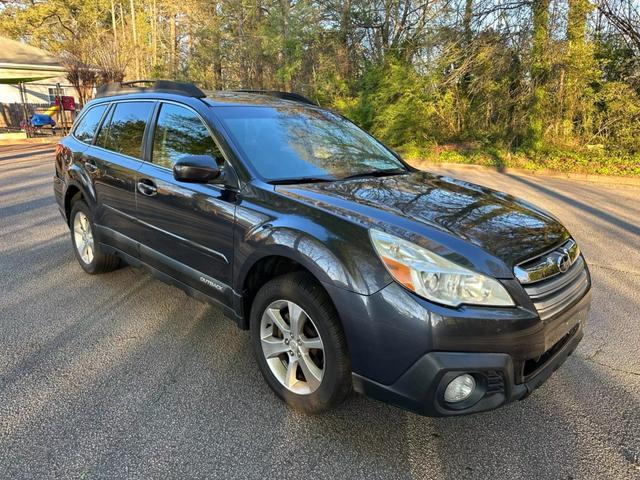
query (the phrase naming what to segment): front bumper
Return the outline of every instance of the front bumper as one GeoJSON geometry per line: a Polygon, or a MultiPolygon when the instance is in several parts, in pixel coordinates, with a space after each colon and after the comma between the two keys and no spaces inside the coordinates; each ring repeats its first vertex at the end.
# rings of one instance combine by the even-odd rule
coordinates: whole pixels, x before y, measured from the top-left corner
{"type": "Polygon", "coordinates": [[[451,416],[469,414],[494,409],[513,401],[522,400],[547,380],[552,373],[572,354],[583,336],[583,325],[581,322],[546,363],[523,383],[515,383],[516,369],[512,358],[509,354],[494,353],[431,352],[425,355],[392,385],[388,386],[377,383],[353,373],[354,390],[368,396],[422,415],[433,416],[451,416]],[[460,407],[447,405],[443,397],[445,388],[450,381],[461,373],[471,373],[476,379],[479,398],[472,405],[462,402],[460,407]]]}
{"type": "Polygon", "coordinates": [[[393,283],[369,297],[326,286],[341,316],[351,357],[354,389],[369,396],[424,415],[439,416],[468,414],[492,409],[513,401],[523,399],[539,386],[565,361],[581,340],[591,302],[590,289],[570,307],[552,318],[541,320],[532,308],[487,309],[471,308],[448,309],[430,304],[393,283]],[[471,373],[483,395],[469,404],[463,402],[461,408],[446,404],[442,396],[448,382],[461,373],[471,373]]]}
{"type": "Polygon", "coordinates": [[[432,416],[451,416],[467,414],[494,409],[510,402],[523,399],[546,381],[550,376],[573,352],[582,338],[590,304],[590,291],[579,303],[563,315],[562,322],[569,330],[550,348],[540,356],[530,360],[519,360],[506,353],[466,352],[431,352],[424,355],[416,362],[396,381],[390,385],[381,384],[354,373],[353,377],[354,389],[359,392],[371,397],[423,415],[432,416]],[[462,373],[472,374],[476,380],[477,390],[470,402],[461,402],[458,406],[444,402],[444,391],[449,382],[462,373]]]}

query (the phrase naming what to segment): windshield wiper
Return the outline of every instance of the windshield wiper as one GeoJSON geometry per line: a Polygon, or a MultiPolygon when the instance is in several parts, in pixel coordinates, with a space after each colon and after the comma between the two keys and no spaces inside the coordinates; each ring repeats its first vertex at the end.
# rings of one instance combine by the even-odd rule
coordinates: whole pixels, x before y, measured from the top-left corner
{"type": "Polygon", "coordinates": [[[275,185],[285,185],[296,184],[311,183],[328,182],[332,182],[336,180],[335,178],[321,177],[293,177],[291,178],[287,178],[271,180],[268,183],[275,185]]]}
{"type": "Polygon", "coordinates": [[[397,175],[401,174],[408,173],[408,169],[394,168],[395,169],[376,170],[358,173],[339,178],[342,180],[347,180],[359,178],[374,177],[379,177],[397,175]]]}

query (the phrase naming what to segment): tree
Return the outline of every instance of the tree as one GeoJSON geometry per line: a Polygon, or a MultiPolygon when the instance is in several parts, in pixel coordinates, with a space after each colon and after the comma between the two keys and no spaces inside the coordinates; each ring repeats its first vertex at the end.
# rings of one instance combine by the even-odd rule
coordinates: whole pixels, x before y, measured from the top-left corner
{"type": "Polygon", "coordinates": [[[637,0],[428,0],[181,0],[10,0],[0,11],[0,32],[69,58],[70,79],[85,93],[87,83],[140,78],[168,78],[191,81],[206,89],[280,89],[297,91],[346,114],[399,150],[418,156],[441,150],[525,151],[538,160],[551,151],[587,152],[600,151],[622,158],[640,152],[640,14],[637,0]]]}
{"type": "Polygon", "coordinates": [[[587,16],[593,8],[589,0],[568,0],[568,13],[566,37],[567,41],[565,66],[566,72],[566,85],[564,91],[564,110],[563,114],[564,126],[564,136],[570,136],[575,129],[588,129],[589,116],[593,103],[590,84],[594,78],[593,50],[586,37],[587,33],[587,16]]]}
{"type": "Polygon", "coordinates": [[[549,8],[550,0],[532,0],[531,5],[533,21],[532,26],[531,69],[530,68],[532,90],[527,139],[527,146],[533,150],[540,150],[543,145],[545,124],[545,113],[548,107],[547,86],[551,68],[549,59],[547,55],[547,48],[549,41],[549,8]]]}

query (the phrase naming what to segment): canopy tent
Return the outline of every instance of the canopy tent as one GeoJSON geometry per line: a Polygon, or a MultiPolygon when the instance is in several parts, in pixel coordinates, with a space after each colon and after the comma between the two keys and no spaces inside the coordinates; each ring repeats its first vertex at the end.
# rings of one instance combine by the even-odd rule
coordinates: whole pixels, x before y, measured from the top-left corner
{"type": "Polygon", "coordinates": [[[59,76],[65,74],[65,69],[60,61],[43,50],[8,38],[0,37],[0,84],[18,84],[24,82],[30,82],[59,76]]]}

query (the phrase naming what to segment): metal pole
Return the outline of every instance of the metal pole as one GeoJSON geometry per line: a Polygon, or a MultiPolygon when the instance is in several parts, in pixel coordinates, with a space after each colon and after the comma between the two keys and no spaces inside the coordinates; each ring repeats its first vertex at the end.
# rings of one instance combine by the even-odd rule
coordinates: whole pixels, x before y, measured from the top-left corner
{"type": "Polygon", "coordinates": [[[26,102],[26,90],[22,81],[19,85],[20,94],[23,110],[25,125],[25,129],[27,138],[31,138],[29,125],[28,112],[26,102]]]}
{"type": "Polygon", "coordinates": [[[59,105],[60,110],[62,127],[63,135],[67,135],[66,120],[65,115],[62,98],[61,91],[60,83],[56,83],[56,88],[59,105]]]}

